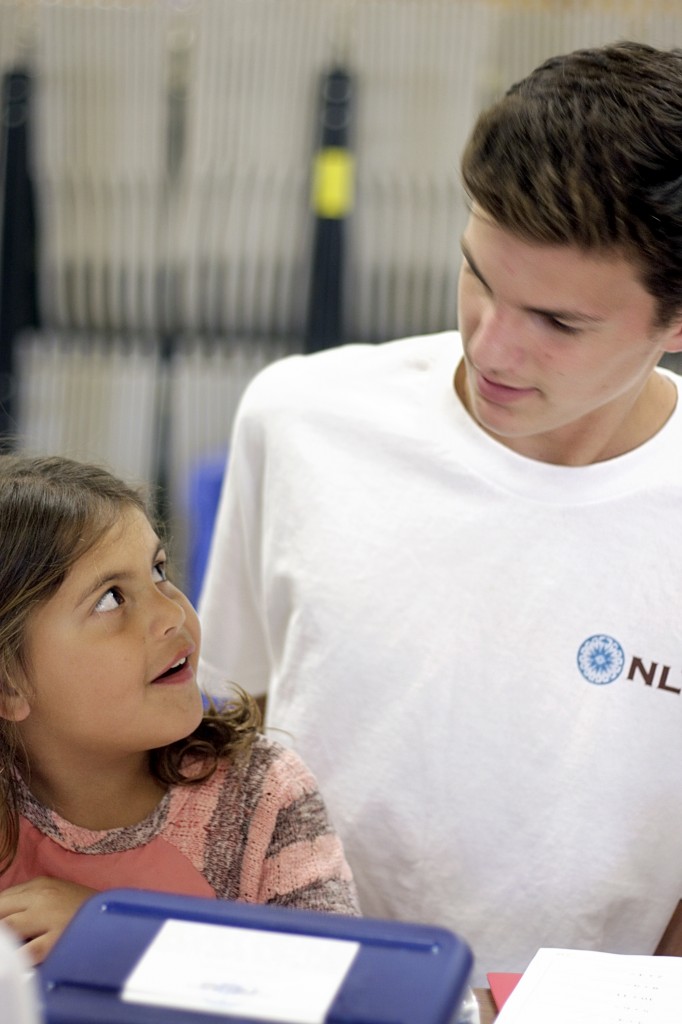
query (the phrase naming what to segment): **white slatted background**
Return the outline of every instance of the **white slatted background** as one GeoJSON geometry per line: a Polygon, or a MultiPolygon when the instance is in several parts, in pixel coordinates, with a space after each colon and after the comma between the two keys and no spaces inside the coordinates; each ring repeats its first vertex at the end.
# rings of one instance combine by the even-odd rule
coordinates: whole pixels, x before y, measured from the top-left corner
{"type": "Polygon", "coordinates": [[[355,75],[357,91],[354,130],[357,165],[356,203],[348,234],[347,327],[350,339],[375,340],[455,325],[458,240],[466,215],[458,177],[458,156],[478,109],[551,53],[630,37],[664,46],[682,44],[682,3],[657,0],[168,0],[0,0],[0,70],[22,62],[34,75],[34,166],[40,228],[40,298],[44,329],[23,337],[18,351],[19,445],[30,450],[64,451],[106,462],[128,477],[154,480],[160,444],[167,455],[174,529],[181,563],[188,544],[187,481],[195,463],[227,449],[234,408],[244,385],[261,365],[299,347],[305,319],[311,223],[308,198],[318,80],[338,60],[355,75]],[[177,350],[169,366],[159,359],[159,335],[173,336],[177,350]],[[161,411],[159,395],[170,396],[161,411]]]}

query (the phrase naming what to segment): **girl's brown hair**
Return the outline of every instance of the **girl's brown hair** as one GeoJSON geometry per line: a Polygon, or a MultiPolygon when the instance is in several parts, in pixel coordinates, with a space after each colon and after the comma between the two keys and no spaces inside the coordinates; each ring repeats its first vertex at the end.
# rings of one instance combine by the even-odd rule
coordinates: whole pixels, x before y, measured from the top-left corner
{"type": "MultiPolygon", "coordinates": [[[[126,507],[140,509],[153,524],[153,518],[142,494],[101,467],[61,457],[26,457],[0,454],[0,709],[18,694],[30,698],[25,691],[28,673],[24,645],[26,623],[34,610],[55,595],[74,563],[106,534],[126,507]]],[[[220,709],[210,706],[192,735],[149,753],[150,773],[164,785],[198,784],[215,771],[219,759],[247,749],[260,726],[259,710],[251,697],[235,687],[235,699],[220,709]],[[193,763],[191,779],[182,772],[189,754],[193,763]]],[[[18,768],[22,754],[15,723],[0,716],[0,873],[8,868],[16,854],[19,833],[18,768]]]]}

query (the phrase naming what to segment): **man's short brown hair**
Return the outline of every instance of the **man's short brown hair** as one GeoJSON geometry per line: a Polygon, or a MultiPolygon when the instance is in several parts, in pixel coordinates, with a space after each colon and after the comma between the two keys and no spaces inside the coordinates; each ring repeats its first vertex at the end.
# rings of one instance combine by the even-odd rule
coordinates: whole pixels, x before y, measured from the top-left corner
{"type": "Polygon", "coordinates": [[[534,243],[573,245],[588,251],[617,251],[634,261],[643,284],[657,302],[657,322],[663,326],[682,310],[682,49],[660,50],[634,42],[581,50],[547,60],[478,118],[462,158],[463,180],[469,196],[502,227],[534,243]]]}

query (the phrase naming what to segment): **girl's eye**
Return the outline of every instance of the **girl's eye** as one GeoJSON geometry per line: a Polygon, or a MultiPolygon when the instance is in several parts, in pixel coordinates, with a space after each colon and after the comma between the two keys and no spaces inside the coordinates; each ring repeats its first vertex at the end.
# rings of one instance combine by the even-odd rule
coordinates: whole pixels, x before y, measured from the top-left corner
{"type": "Polygon", "coordinates": [[[157,582],[164,582],[168,579],[167,575],[166,564],[165,560],[161,560],[153,566],[153,574],[157,582]]]}
{"type": "Polygon", "coordinates": [[[111,587],[100,599],[95,606],[95,612],[106,612],[113,611],[123,603],[123,598],[119,589],[115,587],[111,587]]]}

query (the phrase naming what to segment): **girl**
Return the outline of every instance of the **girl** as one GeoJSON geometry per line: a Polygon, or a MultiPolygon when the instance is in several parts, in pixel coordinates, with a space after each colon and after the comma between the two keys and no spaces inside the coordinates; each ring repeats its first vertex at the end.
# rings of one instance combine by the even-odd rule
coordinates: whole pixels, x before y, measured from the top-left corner
{"type": "Polygon", "coordinates": [[[313,779],[297,756],[258,734],[258,713],[251,698],[242,693],[222,711],[205,711],[195,679],[200,633],[197,615],[187,599],[166,577],[166,555],[139,494],[102,469],[63,458],[0,457],[0,918],[19,935],[34,963],[41,962],[81,903],[97,890],[126,886],[351,914],[359,913],[351,875],[313,779]]]}

